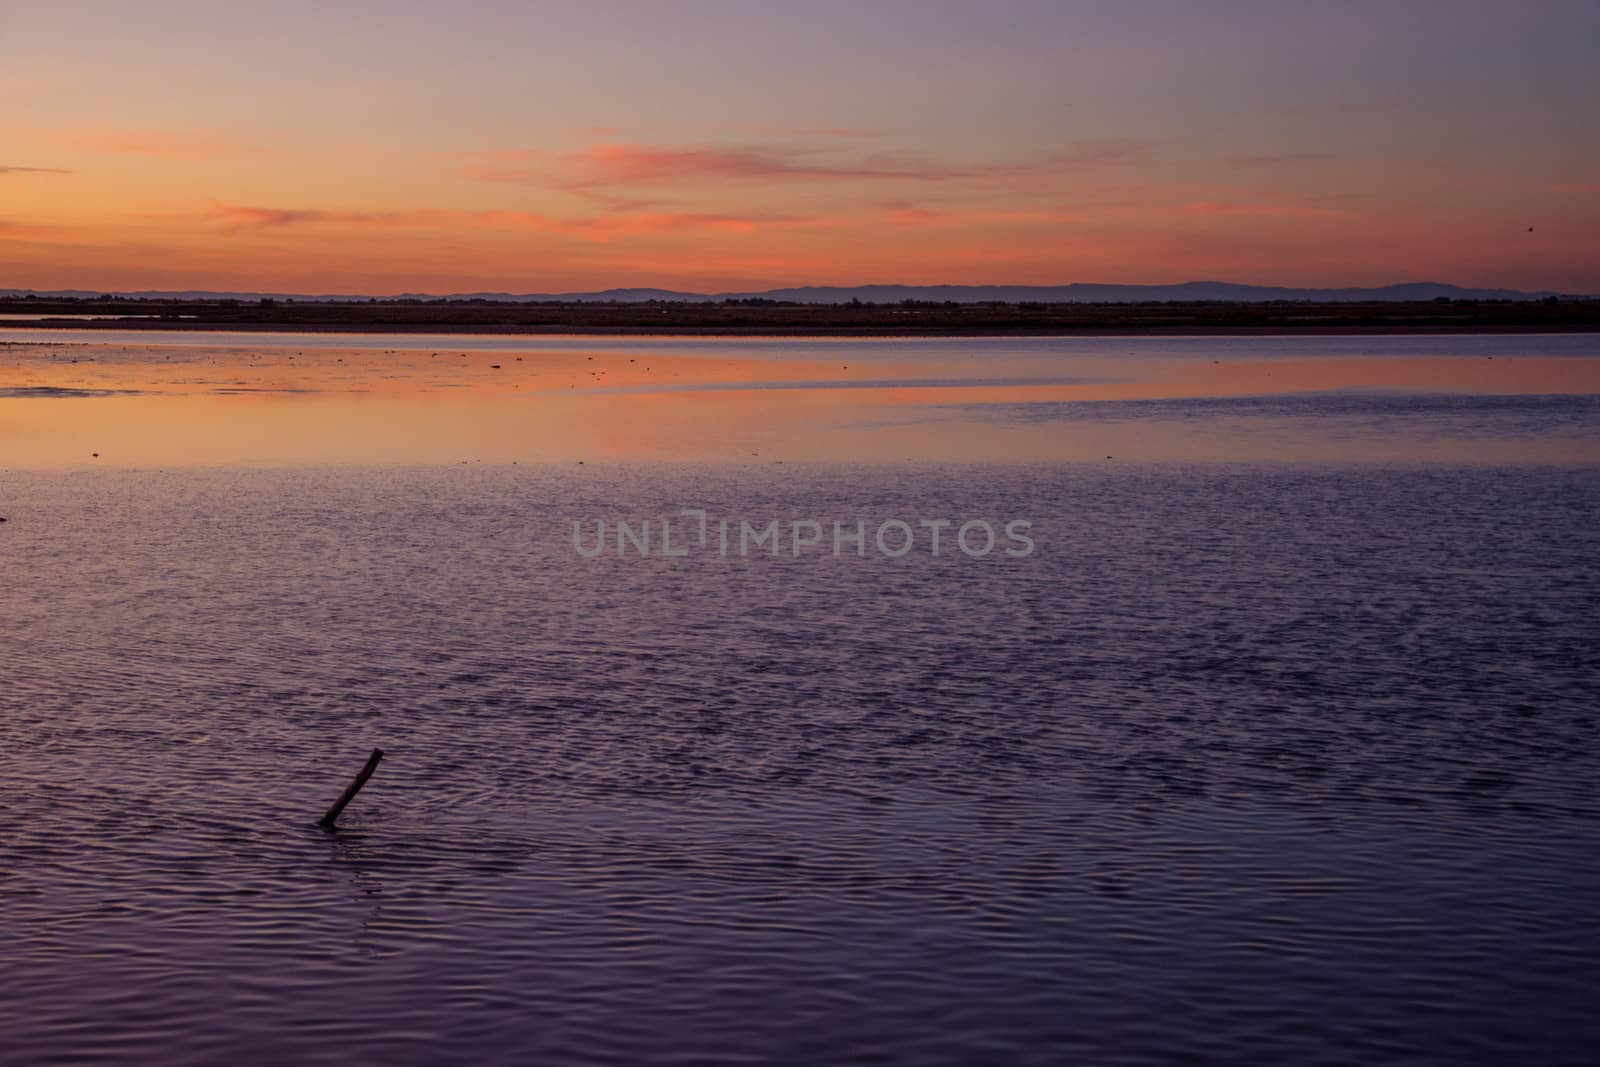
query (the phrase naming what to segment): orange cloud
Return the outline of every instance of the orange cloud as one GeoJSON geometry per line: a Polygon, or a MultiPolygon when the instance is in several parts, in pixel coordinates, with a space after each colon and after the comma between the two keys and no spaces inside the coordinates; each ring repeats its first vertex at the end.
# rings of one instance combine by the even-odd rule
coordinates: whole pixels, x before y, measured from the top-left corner
{"type": "Polygon", "coordinates": [[[59,236],[60,230],[56,227],[50,227],[15,221],[10,219],[0,218],[0,239],[9,240],[20,240],[53,238],[59,236]]]}
{"type": "Polygon", "coordinates": [[[615,212],[626,212],[652,210],[666,206],[670,202],[657,198],[633,198],[619,196],[596,190],[571,189],[566,191],[579,198],[595,204],[608,211],[615,212]]]}
{"type": "Polygon", "coordinates": [[[563,217],[520,211],[419,210],[376,212],[248,206],[212,201],[206,216],[224,225],[227,232],[309,226],[372,228],[424,228],[453,225],[498,228],[514,227],[578,236],[603,242],[619,236],[682,231],[715,231],[746,233],[773,226],[802,224],[811,220],[804,216],[775,214],[732,214],[685,212],[563,217]]]}
{"type": "Polygon", "coordinates": [[[13,175],[62,175],[71,173],[71,171],[59,168],[24,166],[16,166],[0,165],[0,176],[13,175]]]}
{"type": "Polygon", "coordinates": [[[360,212],[270,208],[240,205],[212,201],[208,210],[209,217],[225,224],[231,230],[277,228],[306,224],[329,224],[364,227],[398,227],[422,225],[439,219],[446,213],[421,211],[397,212],[360,212]]]}

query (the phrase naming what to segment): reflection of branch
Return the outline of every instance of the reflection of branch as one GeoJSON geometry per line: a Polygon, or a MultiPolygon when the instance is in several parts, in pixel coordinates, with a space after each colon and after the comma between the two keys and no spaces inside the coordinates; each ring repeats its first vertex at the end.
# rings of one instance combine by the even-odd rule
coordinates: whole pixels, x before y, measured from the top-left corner
{"type": "Polygon", "coordinates": [[[372,954],[376,952],[376,946],[363,943],[372,932],[373,925],[383,908],[380,902],[382,895],[378,889],[369,885],[369,880],[362,870],[362,863],[353,840],[345,835],[329,835],[328,839],[334,852],[333,859],[336,865],[349,867],[353,887],[359,891],[353,899],[356,904],[365,906],[367,911],[352,942],[352,946],[372,954]]]}

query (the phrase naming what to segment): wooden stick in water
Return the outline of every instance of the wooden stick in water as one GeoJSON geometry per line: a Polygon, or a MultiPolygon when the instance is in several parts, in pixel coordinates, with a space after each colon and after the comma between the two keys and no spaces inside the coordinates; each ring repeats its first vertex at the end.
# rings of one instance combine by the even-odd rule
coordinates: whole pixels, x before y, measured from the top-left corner
{"type": "Polygon", "coordinates": [[[375,748],[363,768],[321,819],[319,825],[326,828],[334,827],[336,819],[369,779],[384,755],[383,750],[375,748]]]}

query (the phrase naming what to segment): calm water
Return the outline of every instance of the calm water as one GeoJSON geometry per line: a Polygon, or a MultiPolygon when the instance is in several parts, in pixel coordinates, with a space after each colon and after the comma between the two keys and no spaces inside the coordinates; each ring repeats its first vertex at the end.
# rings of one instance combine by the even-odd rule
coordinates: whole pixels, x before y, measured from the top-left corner
{"type": "Polygon", "coordinates": [[[0,331],[0,467],[140,466],[630,462],[727,463],[821,462],[1002,463],[1054,461],[1216,462],[1600,464],[1594,411],[1600,395],[1600,334],[1524,336],[816,339],[264,334],[12,329],[0,331]]]}
{"type": "MultiPolygon", "coordinates": [[[[1528,389],[1463,377],[1466,357],[1434,355],[1448,383],[1312,394],[1063,395],[1077,386],[946,386],[849,412],[857,457],[745,457],[750,421],[695,424],[725,454],[710,462],[538,462],[539,437],[515,438],[524,461],[359,463],[354,443],[324,464],[81,462],[31,436],[52,417],[73,434],[121,426],[94,406],[123,403],[161,441],[165,415],[233,399],[170,385],[152,349],[97,384],[23,354],[0,387],[64,390],[0,400],[0,441],[15,445],[0,479],[0,1061],[161,1063],[982,1064],[1135,1063],[1589,1063],[1600,1036],[1600,736],[1600,466],[1584,459],[1600,419],[1582,387],[1528,389]],[[788,556],[579,557],[571,520],[676,516],[681,507],[739,519],[1030,519],[1033,555],[788,556]],[[1257,459],[946,462],[874,452],[908,423],[970,445],[1037,424],[1165,441],[1211,440],[1260,453],[1257,459]],[[389,755],[333,834],[313,824],[375,744],[389,755]],[[1043,389],[992,399],[966,388],[1043,389]]],[[[766,421],[803,423],[810,397],[882,393],[871,387],[688,391],[687,396],[780,396],[766,421]]],[[[926,377],[1092,377],[1029,352],[1042,371],[903,361],[926,377]]],[[[278,409],[280,436],[332,434],[302,408],[278,409]]],[[[454,407],[406,406],[425,438],[454,407]]],[[[329,349],[310,376],[326,385],[341,373],[329,349]]],[[[1311,356],[1252,353],[1270,371],[1311,356]]],[[[585,417],[614,413],[600,384],[585,417]]],[[[1176,358],[1144,383],[1182,380],[1176,358]]],[[[1592,353],[1526,354],[1576,364],[1592,353]]]]}

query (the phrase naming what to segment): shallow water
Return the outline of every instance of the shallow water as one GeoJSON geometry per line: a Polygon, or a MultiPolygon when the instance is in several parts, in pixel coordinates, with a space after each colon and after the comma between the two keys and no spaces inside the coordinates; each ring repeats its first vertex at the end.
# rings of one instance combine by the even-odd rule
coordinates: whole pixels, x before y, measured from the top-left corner
{"type": "MultiPolygon", "coordinates": [[[[913,417],[969,443],[1028,422],[1159,436],[1184,423],[1269,454],[1290,436],[1330,448],[1343,432],[1359,462],[886,462],[872,449],[846,461],[540,463],[222,466],[0,462],[0,869],[0,1062],[221,1063],[908,1064],[1593,1062],[1600,927],[1600,641],[1600,466],[1528,462],[1523,446],[1593,441],[1598,417],[1582,390],[1319,397],[1040,399],[1019,412],[944,389],[913,417]],[[864,551],[724,555],[694,541],[687,557],[577,553],[571,522],[680,520],[683,507],[737,520],[1031,520],[1036,549],[1028,555],[864,551]],[[375,745],[388,756],[332,834],[313,824],[375,745]],[[1471,462],[1395,460],[1396,442],[1472,441],[1471,462]]],[[[7,404],[70,414],[125,401],[156,439],[161,405],[195,399],[17,396],[7,404]]],[[[41,371],[30,387],[96,388],[41,371]]]]}
{"type": "Polygon", "coordinates": [[[828,468],[780,478],[769,468],[438,469],[33,473],[5,477],[0,804],[9,827],[0,844],[0,1025],[12,1057],[202,1062],[862,1062],[909,1063],[1403,1060],[1581,1062],[1591,1055],[1600,873],[1595,722],[1598,472],[1572,469],[1101,468],[828,468]],[[566,523],[575,516],[674,514],[683,505],[748,516],[1027,516],[1037,524],[1033,556],[579,558],[566,523]],[[311,824],[374,744],[389,755],[334,835],[311,824]]]}
{"type": "Polygon", "coordinates": [[[813,339],[175,333],[57,329],[0,331],[0,467],[386,464],[638,462],[1023,462],[1095,460],[1257,462],[1600,463],[1591,407],[1600,395],[1600,334],[1522,336],[813,339]]]}

